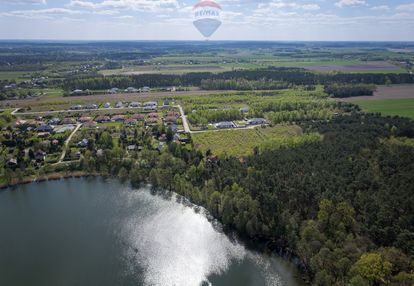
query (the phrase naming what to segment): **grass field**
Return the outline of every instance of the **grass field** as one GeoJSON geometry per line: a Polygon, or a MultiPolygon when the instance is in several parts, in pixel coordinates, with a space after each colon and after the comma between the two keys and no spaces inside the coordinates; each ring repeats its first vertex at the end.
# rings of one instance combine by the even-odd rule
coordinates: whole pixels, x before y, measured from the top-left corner
{"type": "Polygon", "coordinates": [[[195,146],[203,152],[210,150],[216,155],[224,155],[243,156],[252,154],[254,148],[259,146],[259,149],[269,146],[276,147],[299,144],[306,141],[317,140],[321,137],[314,134],[304,135],[301,128],[295,125],[285,126],[287,125],[279,125],[274,127],[260,128],[241,130],[226,130],[214,132],[209,132],[192,134],[192,136],[195,146]]]}
{"type": "MultiPolygon", "coordinates": [[[[270,67],[295,67],[308,69],[313,71],[322,72],[341,71],[355,73],[402,73],[407,72],[403,69],[387,62],[364,62],[356,60],[331,60],[311,59],[307,60],[291,59],[281,59],[267,58],[263,59],[257,58],[249,59],[249,63],[239,63],[231,62],[225,63],[224,57],[222,63],[203,63],[203,59],[197,64],[180,64],[168,62],[168,61],[177,62],[180,58],[168,58],[160,58],[161,63],[166,61],[168,63],[126,67],[122,69],[106,70],[101,70],[100,73],[104,75],[126,75],[149,74],[181,74],[193,72],[211,72],[215,73],[229,71],[235,69],[252,69],[270,67]]],[[[209,60],[213,60],[214,58],[205,57],[204,61],[209,60]]]]}
{"type": "Polygon", "coordinates": [[[17,71],[19,72],[7,71],[0,71],[0,80],[8,80],[12,81],[13,80],[17,82],[20,82],[29,79],[29,77],[27,77],[28,72],[23,72],[17,71]],[[25,77],[26,74],[26,79],[25,77]]]}
{"type": "Polygon", "coordinates": [[[369,112],[379,112],[383,115],[389,115],[393,116],[397,115],[399,116],[408,117],[414,119],[414,99],[409,98],[407,99],[396,99],[374,100],[356,100],[352,103],[358,104],[364,111],[369,112]]]}

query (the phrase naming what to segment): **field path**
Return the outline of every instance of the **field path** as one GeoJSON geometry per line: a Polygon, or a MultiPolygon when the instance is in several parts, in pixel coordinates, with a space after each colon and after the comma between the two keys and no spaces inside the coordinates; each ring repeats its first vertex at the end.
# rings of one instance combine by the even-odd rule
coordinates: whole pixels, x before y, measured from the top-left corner
{"type": "Polygon", "coordinates": [[[75,133],[79,130],[82,125],[83,124],[77,124],[76,128],[73,131],[66,140],[64,144],[63,151],[58,162],[55,164],[61,164],[63,161],[65,157],[67,150],[67,148],[71,140],[75,133]]]}
{"type": "Polygon", "coordinates": [[[191,133],[187,119],[187,118],[181,105],[177,105],[178,109],[179,108],[181,114],[182,122],[183,120],[183,125],[185,133],[191,133]]]}

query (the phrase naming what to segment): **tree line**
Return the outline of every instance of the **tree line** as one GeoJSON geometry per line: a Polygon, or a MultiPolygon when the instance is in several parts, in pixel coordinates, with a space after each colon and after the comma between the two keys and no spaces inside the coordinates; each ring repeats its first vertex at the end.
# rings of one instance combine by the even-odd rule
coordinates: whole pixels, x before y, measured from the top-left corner
{"type": "Polygon", "coordinates": [[[62,84],[64,90],[82,89],[99,90],[113,88],[111,87],[125,88],[132,86],[138,87],[143,86],[159,87],[172,86],[196,86],[207,89],[279,89],[293,85],[313,85],[352,84],[373,84],[377,85],[386,84],[391,84],[414,83],[414,76],[407,73],[401,74],[357,73],[317,73],[296,68],[268,68],[264,69],[244,70],[237,70],[218,73],[203,72],[195,73],[189,73],[181,75],[153,74],[148,74],[125,76],[97,76],[86,78],[77,78],[65,79],[62,84]]]}
{"type": "Polygon", "coordinates": [[[361,83],[357,84],[332,84],[325,86],[325,92],[332,97],[341,98],[360,96],[373,96],[376,89],[376,86],[372,84],[364,84],[361,83]]]}

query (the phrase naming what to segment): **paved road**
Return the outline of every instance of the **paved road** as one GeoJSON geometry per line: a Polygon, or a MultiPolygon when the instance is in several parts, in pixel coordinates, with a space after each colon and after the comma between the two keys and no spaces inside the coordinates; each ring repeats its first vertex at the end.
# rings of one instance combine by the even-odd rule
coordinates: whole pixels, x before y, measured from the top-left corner
{"type": "Polygon", "coordinates": [[[71,140],[75,133],[79,130],[82,125],[83,124],[77,124],[76,128],[73,131],[70,135],[66,140],[64,144],[63,151],[58,162],[55,164],[59,164],[62,163],[64,159],[66,154],[67,148],[71,140]]]}

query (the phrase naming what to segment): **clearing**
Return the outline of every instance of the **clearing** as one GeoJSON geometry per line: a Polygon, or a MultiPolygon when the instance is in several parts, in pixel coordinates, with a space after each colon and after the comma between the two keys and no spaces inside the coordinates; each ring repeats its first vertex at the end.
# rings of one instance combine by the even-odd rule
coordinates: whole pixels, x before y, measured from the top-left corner
{"type": "Polygon", "coordinates": [[[317,134],[304,135],[302,130],[299,126],[293,125],[279,125],[274,127],[271,127],[240,130],[236,129],[225,130],[214,132],[199,133],[191,135],[196,148],[199,148],[203,153],[210,149],[214,155],[221,155],[244,156],[252,154],[255,147],[264,148],[268,146],[276,147],[279,146],[289,146],[299,144],[305,141],[319,140],[320,136],[317,134]]]}

